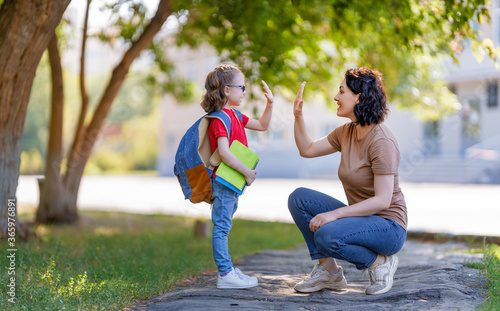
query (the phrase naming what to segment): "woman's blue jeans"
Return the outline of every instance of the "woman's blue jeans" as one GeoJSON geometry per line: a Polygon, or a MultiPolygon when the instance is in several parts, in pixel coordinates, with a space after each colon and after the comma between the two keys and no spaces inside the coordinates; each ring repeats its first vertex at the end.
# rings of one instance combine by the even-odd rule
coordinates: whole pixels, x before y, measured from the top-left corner
{"type": "Polygon", "coordinates": [[[212,245],[214,260],[217,266],[220,275],[224,275],[228,273],[232,270],[232,264],[228,249],[228,235],[232,226],[232,218],[237,209],[238,205],[239,194],[225,186],[214,180],[212,180],[212,221],[213,225],[212,240],[212,245]]]}
{"type": "Polygon", "coordinates": [[[295,222],[303,235],[312,259],[317,259],[330,257],[345,260],[355,265],[357,269],[362,270],[367,268],[375,262],[378,254],[387,256],[397,253],[402,247],[406,239],[406,231],[398,224],[392,220],[373,215],[361,217],[352,217],[342,218],[322,226],[315,233],[310,230],[309,225],[311,219],[318,214],[334,210],[347,205],[332,197],[317,191],[305,188],[298,188],[289,196],[288,207],[295,222]]]}

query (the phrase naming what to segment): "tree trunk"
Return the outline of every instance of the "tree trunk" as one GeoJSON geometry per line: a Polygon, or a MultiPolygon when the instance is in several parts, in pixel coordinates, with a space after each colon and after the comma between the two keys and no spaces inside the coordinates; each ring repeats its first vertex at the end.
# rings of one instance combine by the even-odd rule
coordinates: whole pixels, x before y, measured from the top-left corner
{"type": "Polygon", "coordinates": [[[64,200],[56,200],[63,195],[64,191],[61,175],[62,145],[64,92],[63,85],[63,73],[61,63],[61,59],[58,48],[58,39],[55,33],[47,48],[50,62],[52,86],[51,114],[50,121],[48,149],[45,172],[45,178],[40,189],[40,202],[36,217],[36,223],[49,223],[53,222],[60,223],[70,223],[76,220],[78,216],[65,210],[64,200]]]}
{"type": "MultiPolygon", "coordinates": [[[[99,135],[102,126],[112,104],[127,74],[132,63],[151,42],[156,34],[160,29],[172,11],[170,4],[170,0],[161,0],[158,5],[157,12],[139,38],[131,45],[130,49],[126,52],[121,61],[114,69],[110,80],[106,88],[90,123],[87,127],[83,126],[77,126],[74,141],[68,157],[66,172],[64,176],[59,179],[47,180],[45,184],[43,192],[48,194],[44,198],[40,198],[41,206],[38,208],[42,208],[42,200],[45,208],[52,210],[43,212],[52,215],[51,218],[44,218],[52,222],[70,222],[78,219],[77,206],[77,201],[78,193],[85,166],[90,156],[93,147],[99,135]],[[53,193],[49,195],[49,191],[47,187],[49,187],[53,193]]],[[[82,90],[82,102],[85,106],[84,84],[81,86],[82,90]]],[[[81,120],[85,119],[85,113],[82,108],[82,115],[81,120]]],[[[85,61],[81,60],[83,67],[85,61]]],[[[47,221],[42,218],[39,221],[47,221]]]]}
{"type": "Polygon", "coordinates": [[[44,51],[53,35],[55,28],[59,23],[70,0],[53,1],[49,0],[5,0],[0,9],[0,238],[6,238],[8,222],[7,212],[8,208],[8,200],[15,200],[19,174],[22,134],[31,90],[37,66],[44,51]]]}
{"type": "MultiPolygon", "coordinates": [[[[48,47],[52,78],[52,98],[51,115],[49,136],[48,153],[43,186],[40,190],[40,197],[36,220],[37,223],[70,223],[75,222],[78,218],[78,214],[76,208],[69,208],[76,205],[77,190],[68,191],[61,175],[62,145],[63,115],[64,98],[63,85],[63,76],[60,56],[57,43],[57,36],[55,35],[48,47]]],[[[75,131],[75,135],[73,145],[81,138],[84,126],[84,122],[87,112],[89,101],[86,91],[85,84],[85,53],[88,24],[89,9],[91,0],[87,0],[82,37],[82,42],[80,64],[80,88],[82,100],[82,104],[79,119],[75,131]]]]}

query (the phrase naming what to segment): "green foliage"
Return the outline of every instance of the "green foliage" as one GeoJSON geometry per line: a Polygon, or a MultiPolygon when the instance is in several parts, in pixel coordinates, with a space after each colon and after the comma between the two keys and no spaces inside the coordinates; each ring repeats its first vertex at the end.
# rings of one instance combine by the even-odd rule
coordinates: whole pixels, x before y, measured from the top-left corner
{"type": "MultiPolygon", "coordinates": [[[[170,290],[172,286],[184,279],[215,268],[213,261],[210,239],[198,239],[193,236],[194,219],[166,216],[151,216],[96,212],[83,212],[82,223],[76,226],[39,226],[35,229],[40,239],[33,239],[22,245],[17,253],[16,288],[17,303],[8,305],[5,309],[16,310],[119,310],[139,299],[146,299],[170,290]]],[[[303,240],[299,231],[295,225],[277,223],[248,221],[235,219],[229,242],[230,252],[234,259],[256,252],[271,248],[286,249],[300,244],[303,240]]],[[[2,256],[0,263],[2,267],[8,267],[9,263],[7,256],[2,256]]],[[[6,286],[8,273],[0,273],[0,282],[6,286]]],[[[0,246],[0,251],[6,255],[7,245],[0,246]]]]}
{"type": "MultiPolygon", "coordinates": [[[[128,78],[124,82],[107,117],[107,122],[114,124],[122,124],[135,119],[145,117],[153,113],[154,108],[160,99],[160,97],[156,95],[149,84],[149,71],[143,71],[131,72],[128,78]]],[[[101,80],[101,86],[104,81],[101,80]]]]}
{"type": "Polygon", "coordinates": [[[160,125],[157,111],[152,111],[149,115],[141,117],[137,117],[121,124],[118,128],[118,132],[115,136],[110,133],[106,134],[106,130],[103,130],[103,139],[95,147],[95,151],[90,158],[86,168],[86,173],[91,173],[95,174],[104,173],[122,173],[132,171],[154,170],[156,166],[156,162],[158,154],[158,136],[160,125]]]}
{"type": "Polygon", "coordinates": [[[486,248],[483,261],[485,268],[485,272],[487,279],[487,285],[488,299],[483,309],[481,310],[498,310],[500,307],[500,246],[492,244],[486,248]]]}
{"type": "MultiPolygon", "coordinates": [[[[154,108],[160,97],[152,91],[148,81],[149,72],[131,72],[119,92],[107,118],[107,124],[101,133],[104,138],[108,137],[110,128],[121,128],[124,132],[111,136],[110,145],[96,148],[97,155],[93,156],[87,172],[96,173],[107,171],[150,170],[155,168],[159,125],[154,108]]],[[[46,54],[44,54],[37,71],[32,90],[23,135],[21,166],[20,170],[21,174],[42,174],[45,163],[48,138],[51,90],[50,71],[46,54]]],[[[65,149],[70,148],[80,107],[80,96],[78,88],[78,77],[71,70],[64,70],[65,99],[63,128],[65,135],[63,135],[65,149]]],[[[87,80],[90,102],[90,108],[94,110],[100,94],[95,90],[100,90],[109,77],[105,76],[89,76],[87,80]]]]}
{"type": "Polygon", "coordinates": [[[188,103],[196,96],[195,92],[196,84],[187,80],[177,74],[173,65],[164,51],[166,43],[159,40],[153,42],[147,52],[153,60],[152,66],[151,66],[147,80],[148,81],[148,85],[154,93],[152,94],[162,95],[166,93],[172,94],[180,103],[188,103]]]}
{"type": "Polygon", "coordinates": [[[29,151],[22,151],[21,155],[20,174],[34,175],[38,175],[43,174],[43,168],[45,167],[45,163],[44,159],[42,155],[38,149],[32,149],[29,151]]]}
{"type": "Polygon", "coordinates": [[[198,46],[205,41],[214,46],[221,55],[223,61],[234,61],[243,69],[250,83],[258,83],[262,78],[271,85],[284,87],[281,93],[293,98],[301,81],[307,81],[309,93],[320,94],[325,101],[332,101],[347,67],[364,66],[378,69],[384,74],[390,101],[405,107],[415,108],[423,118],[431,119],[455,108],[456,98],[449,91],[439,75],[439,62],[446,56],[457,60],[457,54],[467,42],[471,42],[476,51],[486,50],[490,57],[496,58],[498,53],[489,42],[481,39],[472,24],[490,20],[485,0],[473,1],[430,0],[426,1],[407,0],[373,1],[316,0],[312,1],[294,0],[256,1],[230,0],[176,1],[177,9],[188,16],[179,35],[179,44],[198,46]]]}
{"type": "MultiPolygon", "coordinates": [[[[102,42],[110,44],[112,46],[117,42],[127,45],[130,45],[143,31],[149,20],[148,15],[151,15],[147,7],[142,1],[130,0],[120,0],[109,4],[105,4],[102,9],[107,11],[111,14],[110,21],[110,26],[103,29],[96,35],[102,42]]],[[[157,95],[162,95],[165,93],[171,93],[181,101],[188,101],[192,99],[193,95],[194,84],[176,75],[173,64],[169,61],[164,52],[164,42],[157,38],[143,53],[143,57],[152,61],[152,66],[148,69],[147,84],[143,84],[148,88],[150,94],[157,95]]]]}
{"type": "Polygon", "coordinates": [[[147,20],[146,16],[148,12],[148,8],[142,1],[128,0],[119,0],[104,5],[102,9],[111,13],[110,27],[102,30],[98,35],[102,42],[114,43],[116,40],[120,40],[128,44],[132,43],[143,30],[147,20]]]}
{"type": "MultiPolygon", "coordinates": [[[[157,149],[158,121],[150,116],[161,95],[167,90],[182,98],[190,98],[193,86],[179,79],[169,79],[176,83],[160,83],[163,76],[170,73],[173,67],[164,65],[160,68],[153,67],[148,70],[131,71],[124,82],[107,117],[106,124],[100,134],[109,145],[98,146],[87,171],[93,173],[113,171],[122,172],[129,170],[150,170],[155,168],[157,149]],[[110,129],[128,129],[123,133],[108,133],[110,129]],[[127,123],[133,124],[138,127],[134,130],[127,123]]],[[[42,173],[47,150],[51,92],[51,74],[46,52],[39,65],[32,89],[23,136],[21,174],[42,173]],[[38,161],[40,154],[42,159],[38,161]]],[[[124,0],[105,5],[104,9],[111,12],[111,26],[105,29],[109,35],[106,41],[112,44],[119,40],[127,45],[141,33],[150,13],[142,2],[124,0]]],[[[74,138],[75,125],[80,112],[79,74],[70,70],[64,70],[64,90],[65,94],[63,132],[64,150],[68,150],[74,138]]],[[[91,113],[96,107],[103,90],[111,74],[106,75],[87,75],[86,81],[90,104],[86,122],[90,121],[91,113]]],[[[74,42],[75,25],[65,18],[57,29],[61,53],[74,42]]],[[[100,39],[106,39],[103,31],[100,39]]]]}
{"type": "Polygon", "coordinates": [[[48,125],[50,116],[51,96],[51,91],[50,68],[47,53],[44,53],[37,69],[35,78],[33,84],[24,127],[22,137],[22,151],[31,152],[35,149],[39,151],[45,158],[48,138],[48,125]]]}

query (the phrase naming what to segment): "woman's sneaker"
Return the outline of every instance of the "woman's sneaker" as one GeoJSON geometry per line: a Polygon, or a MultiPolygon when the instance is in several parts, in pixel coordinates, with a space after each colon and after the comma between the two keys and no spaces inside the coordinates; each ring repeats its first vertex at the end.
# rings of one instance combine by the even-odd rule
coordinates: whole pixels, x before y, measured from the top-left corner
{"type": "Polygon", "coordinates": [[[344,276],[342,267],[339,266],[339,272],[335,274],[332,274],[326,270],[322,265],[316,264],[308,277],[302,281],[296,284],[294,288],[297,292],[309,293],[318,291],[326,288],[329,289],[334,289],[336,290],[344,288],[347,286],[347,282],[344,276]]]}
{"type": "Polygon", "coordinates": [[[385,263],[367,269],[369,273],[371,284],[366,290],[366,295],[375,295],[382,294],[388,292],[392,288],[394,275],[398,267],[398,258],[394,255],[388,256],[385,263]]]}
{"type": "Polygon", "coordinates": [[[232,269],[229,273],[222,277],[219,275],[217,281],[217,289],[242,289],[254,287],[258,285],[258,280],[254,277],[250,277],[244,274],[240,269],[236,268],[236,269],[232,268],[232,269]]]}

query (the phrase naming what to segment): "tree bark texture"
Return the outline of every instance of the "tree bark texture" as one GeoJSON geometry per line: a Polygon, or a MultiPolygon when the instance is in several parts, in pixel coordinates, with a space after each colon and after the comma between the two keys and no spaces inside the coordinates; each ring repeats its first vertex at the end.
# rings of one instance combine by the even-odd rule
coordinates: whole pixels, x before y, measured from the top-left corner
{"type": "Polygon", "coordinates": [[[0,9],[0,237],[5,238],[7,230],[7,203],[10,198],[15,200],[19,174],[22,134],[31,90],[37,66],[43,53],[52,37],[70,0],[5,0],[0,9]]]}
{"type": "MultiPolygon", "coordinates": [[[[168,17],[172,12],[170,0],[161,0],[158,5],[157,12],[143,32],[124,55],[121,61],[114,69],[109,82],[100,100],[93,116],[88,126],[77,127],[73,144],[68,157],[66,173],[59,179],[47,180],[45,187],[55,188],[59,189],[59,193],[54,193],[56,196],[47,196],[40,200],[41,204],[40,209],[44,203],[44,208],[54,209],[54,212],[59,216],[53,216],[49,219],[40,218],[39,222],[70,222],[78,219],[77,208],[77,201],[78,193],[85,166],[90,156],[93,147],[100,133],[101,128],[113,102],[133,62],[140,54],[145,49],[150,45],[154,37],[161,28],[168,17]],[[49,186],[48,183],[53,183],[58,186],[49,186]]],[[[85,106],[85,90],[82,88],[82,102],[85,106]]],[[[85,120],[86,107],[82,111],[82,116],[81,120],[85,120]]],[[[84,65],[85,63],[82,59],[80,64],[84,65]]],[[[80,86],[84,88],[85,84],[80,86]]]]}

